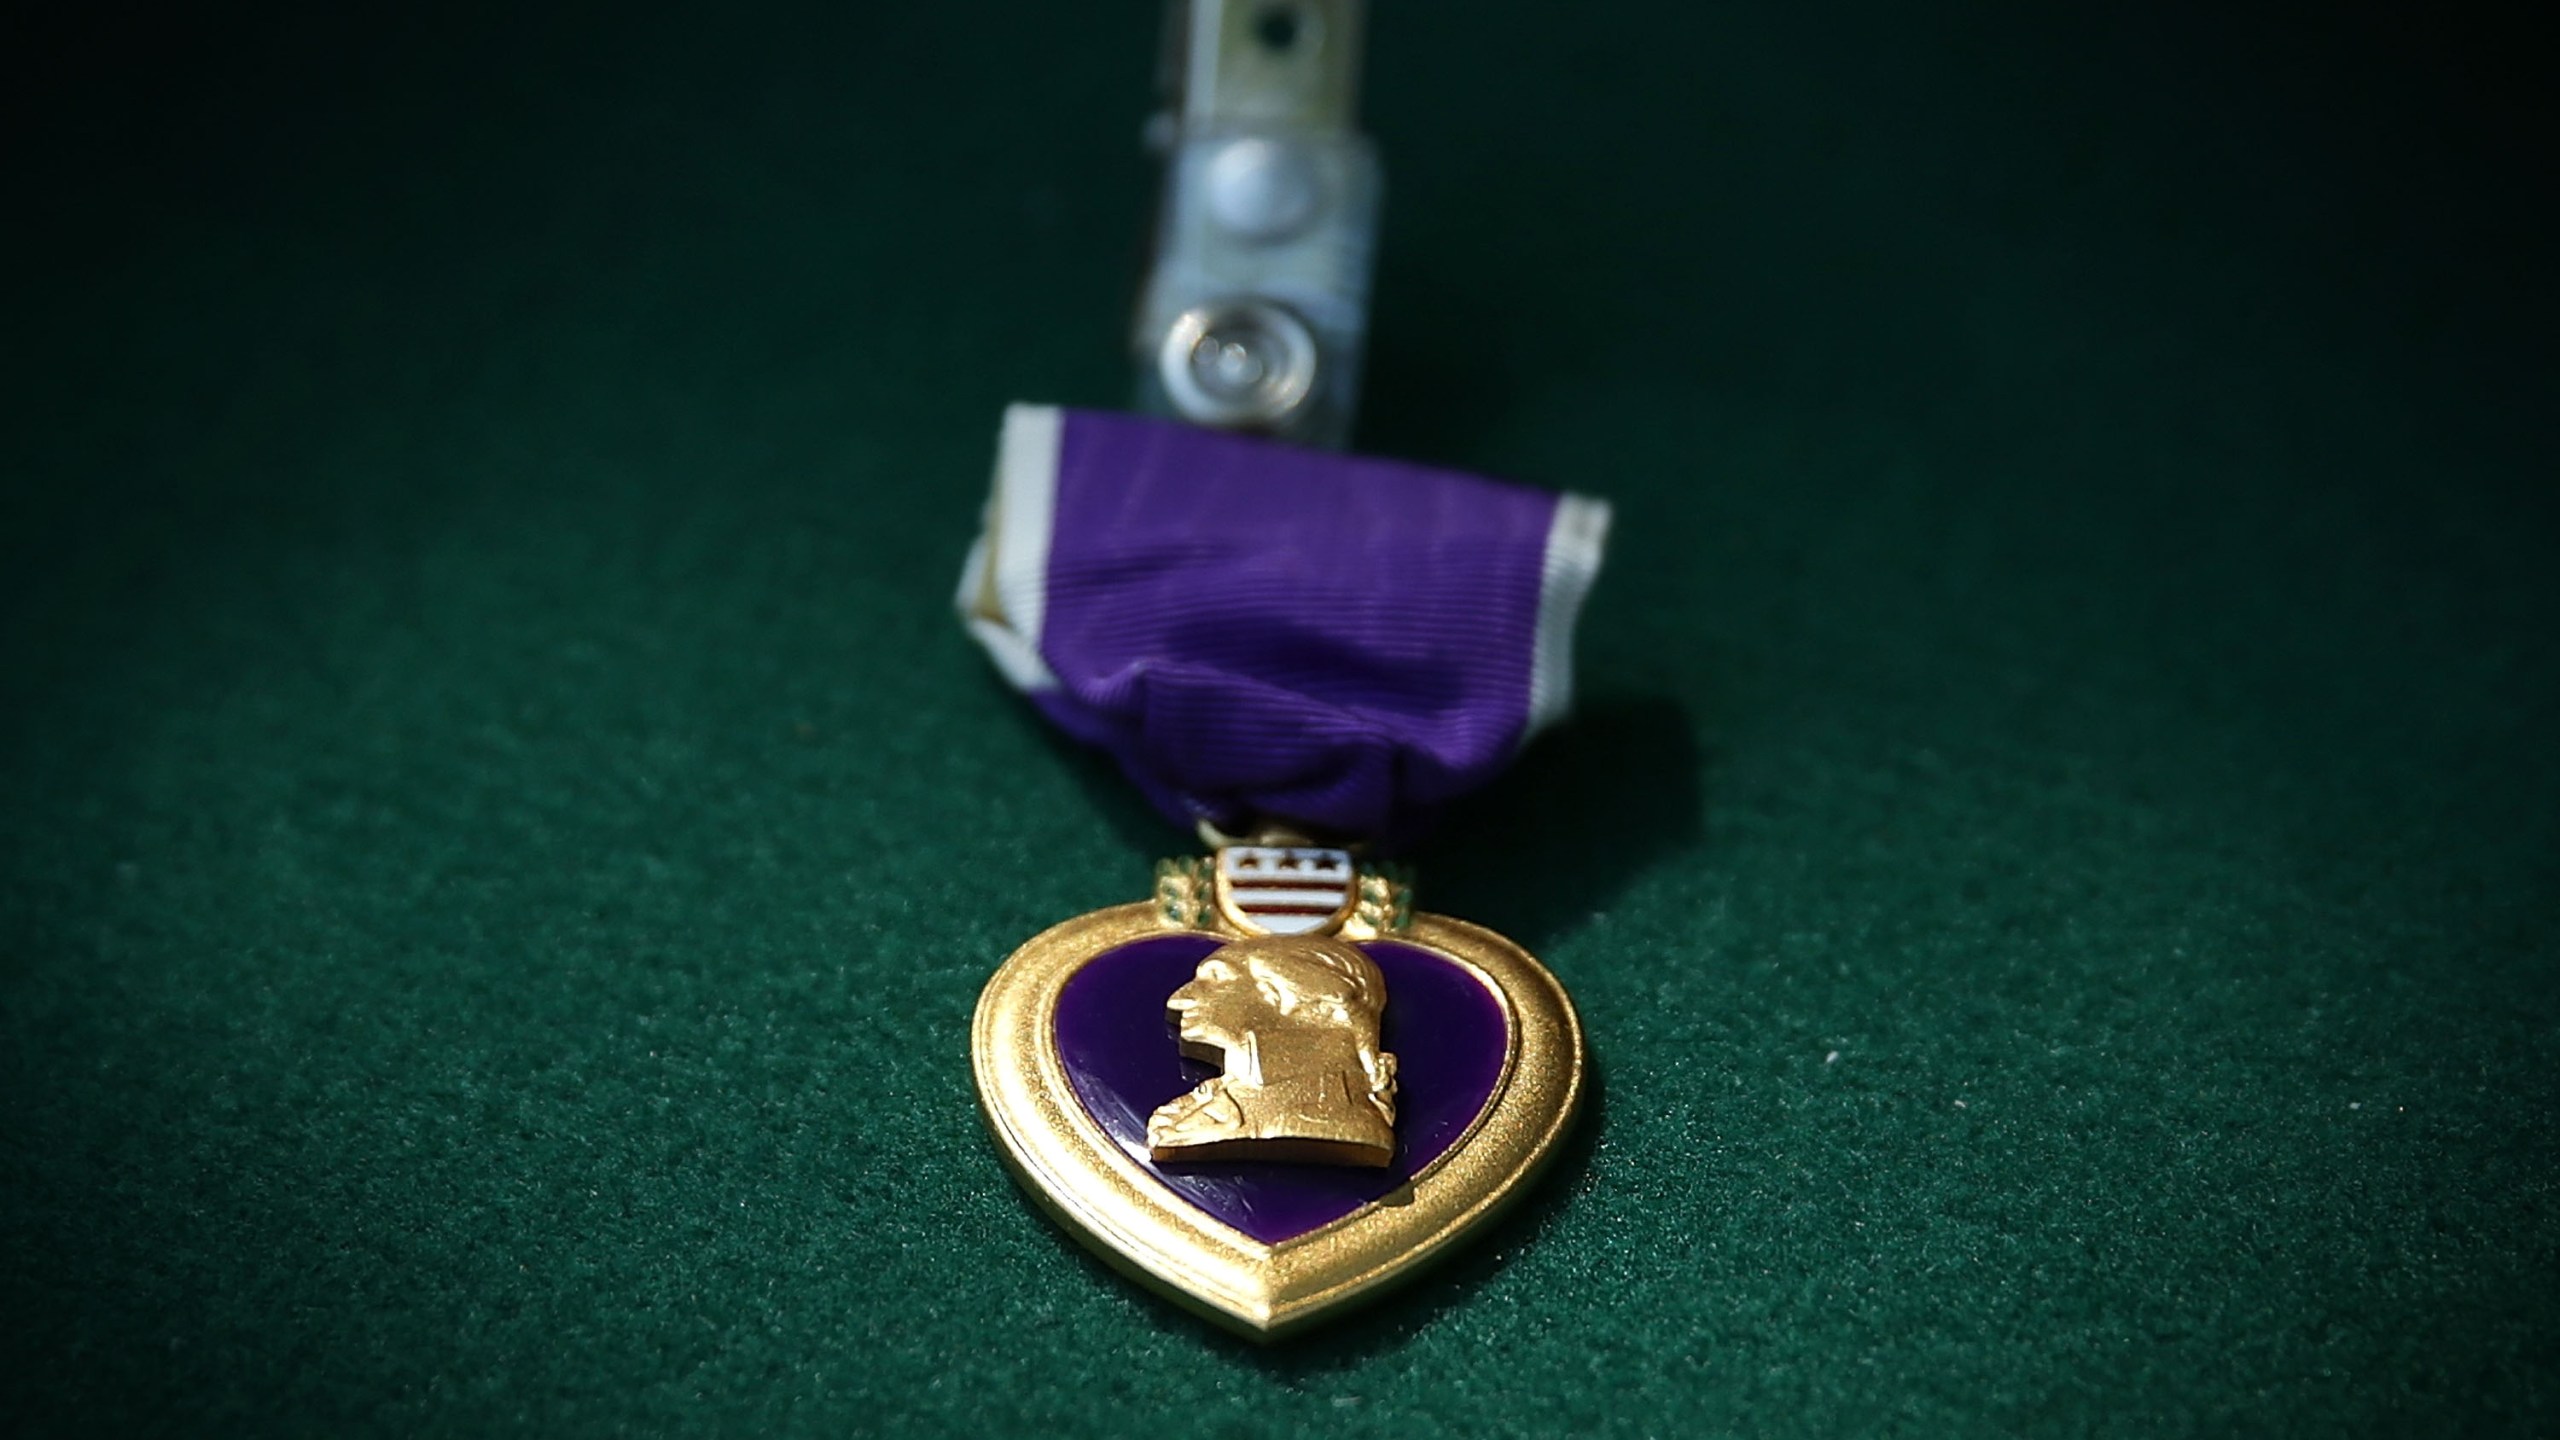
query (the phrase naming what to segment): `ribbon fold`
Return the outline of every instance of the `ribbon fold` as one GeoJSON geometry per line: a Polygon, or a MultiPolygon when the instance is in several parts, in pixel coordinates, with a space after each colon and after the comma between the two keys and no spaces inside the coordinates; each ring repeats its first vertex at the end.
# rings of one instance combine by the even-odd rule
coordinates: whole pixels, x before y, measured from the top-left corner
{"type": "Polygon", "coordinates": [[[1573,630],[1602,558],[1611,514],[1606,503],[1423,466],[1313,451],[1139,417],[1020,405],[1007,410],[984,530],[968,555],[956,600],[962,619],[1008,681],[1072,736],[1107,749],[1168,818],[1235,829],[1257,820],[1283,821],[1322,835],[1395,843],[1419,833],[1443,805],[1493,778],[1532,735],[1563,718],[1571,706],[1573,630]]]}

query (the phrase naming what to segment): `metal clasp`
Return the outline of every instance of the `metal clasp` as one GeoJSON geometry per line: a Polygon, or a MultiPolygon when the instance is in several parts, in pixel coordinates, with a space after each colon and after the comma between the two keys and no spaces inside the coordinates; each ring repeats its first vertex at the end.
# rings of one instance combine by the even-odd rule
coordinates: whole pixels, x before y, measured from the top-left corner
{"type": "Polygon", "coordinates": [[[1364,9],[1363,0],[1174,0],[1168,7],[1167,108],[1150,123],[1150,142],[1166,156],[1166,179],[1154,263],[1142,295],[1133,337],[1142,409],[1197,423],[1336,448],[1347,442],[1357,398],[1381,191],[1381,171],[1373,146],[1355,127],[1364,9]]]}

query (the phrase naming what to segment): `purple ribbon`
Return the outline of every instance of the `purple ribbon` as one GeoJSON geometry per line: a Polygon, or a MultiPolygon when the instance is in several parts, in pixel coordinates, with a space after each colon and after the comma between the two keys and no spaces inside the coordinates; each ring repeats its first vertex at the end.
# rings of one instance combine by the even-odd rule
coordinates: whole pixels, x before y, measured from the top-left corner
{"type": "Polygon", "coordinates": [[[1444,470],[1300,449],[1151,419],[1019,405],[1008,410],[986,528],[964,571],[958,602],[964,619],[1009,680],[1074,737],[1106,748],[1167,816],[1234,829],[1258,819],[1285,820],[1327,835],[1393,840],[1416,833],[1442,805],[1494,777],[1527,739],[1569,708],[1573,625],[1600,563],[1609,517],[1607,505],[1444,470]]]}

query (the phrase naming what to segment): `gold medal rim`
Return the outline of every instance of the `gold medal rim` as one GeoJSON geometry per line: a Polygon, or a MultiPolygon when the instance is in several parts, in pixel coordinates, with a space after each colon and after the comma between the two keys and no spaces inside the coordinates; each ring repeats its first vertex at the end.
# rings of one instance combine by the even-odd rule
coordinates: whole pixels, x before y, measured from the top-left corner
{"type": "Polygon", "coordinates": [[[1503,1074],[1468,1132],[1405,1186],[1340,1220],[1275,1245],[1262,1243],[1212,1218],[1165,1187],[1112,1142],[1076,1099],[1056,1042],[1053,1013],[1066,983],[1085,963],[1128,942],[1187,932],[1166,924],[1159,904],[1137,901],[1057,924],[1021,946],[993,976],[980,997],[973,1023],[973,1066],[983,1114],[1014,1177],[1071,1233],[1119,1269],[1221,1323],[1257,1339],[1276,1339],[1407,1279],[1524,1192],[1570,1130],[1583,1089],[1583,1042],[1577,1015],[1561,984],[1528,951],[1491,930],[1445,916],[1417,913],[1408,927],[1383,937],[1431,951],[1475,974],[1504,1009],[1508,1039],[1503,1074]]]}

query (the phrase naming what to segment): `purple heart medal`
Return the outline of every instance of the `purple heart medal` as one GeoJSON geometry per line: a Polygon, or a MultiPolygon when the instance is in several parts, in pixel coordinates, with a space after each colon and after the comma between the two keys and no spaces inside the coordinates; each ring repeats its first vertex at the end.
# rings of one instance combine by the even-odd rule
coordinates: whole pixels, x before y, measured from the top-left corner
{"type": "Polygon", "coordinates": [[[1377,162],[1348,120],[1360,12],[1355,0],[1192,0],[1181,40],[1188,67],[1174,112],[1164,229],[1139,328],[1150,418],[1017,405],[1005,415],[993,493],[957,599],[964,621],[1007,679],[1067,733],[1108,750],[1164,813],[1200,832],[1211,853],[1159,864],[1153,896],[1053,926],[1018,949],[988,982],[973,1020],[973,1065],[985,1117],[1017,1178],[1070,1231],[1124,1270],[1246,1335],[1274,1339],[1377,1293],[1451,1247],[1521,1193],[1567,1131],[1582,1091],[1583,1045],[1573,1006],[1555,978],[1521,947],[1478,925],[1413,910],[1402,873],[1369,856],[1417,833],[1445,803],[1495,777],[1525,740],[1568,710],[1574,623],[1602,559],[1607,506],[1443,470],[1325,452],[1348,431],[1376,210],[1377,162]]]}

